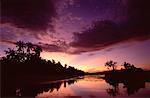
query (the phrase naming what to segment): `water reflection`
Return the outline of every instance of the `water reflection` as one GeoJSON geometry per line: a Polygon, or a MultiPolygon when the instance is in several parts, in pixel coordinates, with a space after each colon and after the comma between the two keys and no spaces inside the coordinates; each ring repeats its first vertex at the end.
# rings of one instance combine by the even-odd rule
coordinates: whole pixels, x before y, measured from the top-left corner
{"type": "Polygon", "coordinates": [[[53,93],[54,89],[55,90],[58,92],[62,85],[64,86],[62,87],[66,88],[66,87],[75,83],[80,79],[84,79],[82,78],[73,78],[71,79],[62,80],[58,81],[55,81],[44,83],[34,85],[30,85],[26,86],[28,85],[21,87],[23,88],[17,88],[16,91],[16,96],[19,97],[19,96],[26,97],[35,97],[37,94],[45,92],[53,93]]]}
{"type": "Polygon", "coordinates": [[[116,96],[119,95],[119,90],[118,83],[111,84],[112,86],[112,88],[105,89],[107,90],[105,91],[109,94],[108,95],[112,96],[116,96]]]}
{"type": "Polygon", "coordinates": [[[141,88],[145,88],[145,85],[146,81],[141,79],[132,79],[124,80],[126,79],[122,80],[116,79],[115,80],[111,79],[105,79],[106,83],[110,84],[112,87],[113,88],[106,89],[107,93],[111,96],[115,96],[119,95],[119,87],[118,87],[121,82],[123,85],[123,89],[124,87],[127,91],[128,96],[129,95],[133,95],[133,94],[138,92],[141,88]]]}
{"type": "MultiPolygon", "coordinates": [[[[93,76],[87,76],[69,79],[57,81],[50,82],[48,81],[38,84],[36,84],[20,86],[16,88],[14,96],[20,97],[26,97],[49,98],[62,98],[66,97],[73,98],[90,98],[109,97],[132,97],[130,98],[139,96],[144,97],[150,97],[150,93],[149,95],[150,89],[150,83],[145,81],[138,80],[133,81],[125,80],[118,80],[102,79],[100,76],[97,75],[93,76]]],[[[14,87],[15,89],[15,86],[14,87]]]]}
{"type": "Polygon", "coordinates": [[[147,83],[143,80],[138,80],[133,81],[125,80],[121,81],[115,80],[111,80],[107,79],[103,80],[103,79],[97,76],[85,76],[85,78],[80,80],[77,82],[76,82],[73,80],[67,81],[69,82],[64,81],[64,85],[65,89],[63,88],[62,87],[60,93],[59,91],[54,93],[42,93],[37,96],[38,97],[50,97],[54,96],[57,97],[57,93],[60,96],[79,96],[83,98],[89,98],[110,97],[117,97],[115,96],[124,97],[136,97],[141,94],[142,96],[140,97],[146,97],[150,96],[150,94],[147,92],[150,92],[150,85],[149,88],[148,86],[146,90],[142,89],[142,93],[140,93],[139,89],[144,88],[146,87],[145,83],[147,83]],[[75,85],[70,86],[69,87],[69,84],[67,88],[66,83],[70,84],[74,84],[75,85]],[[71,92],[75,92],[68,95],[66,94],[71,92]],[[68,89],[70,90],[65,90],[68,89]],[[134,96],[129,96],[132,95],[134,96]],[[75,84],[73,83],[77,83],[75,84]],[[121,85],[122,83],[122,87],[121,85]],[[139,95],[136,95],[137,94],[139,95]]]}

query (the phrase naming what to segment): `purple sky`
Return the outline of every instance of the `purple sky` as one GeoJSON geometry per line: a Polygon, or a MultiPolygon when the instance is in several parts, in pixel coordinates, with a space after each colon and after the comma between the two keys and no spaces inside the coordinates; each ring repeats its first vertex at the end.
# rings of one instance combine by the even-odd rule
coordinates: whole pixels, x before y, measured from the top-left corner
{"type": "Polygon", "coordinates": [[[135,64],[139,67],[150,69],[150,32],[149,28],[150,18],[150,0],[37,0],[1,0],[1,15],[0,38],[0,56],[3,56],[4,54],[3,50],[7,49],[9,47],[13,47],[13,42],[21,40],[27,42],[29,41],[39,45],[43,48],[44,51],[41,56],[47,59],[53,59],[61,61],[64,65],[66,63],[69,65],[77,67],[87,71],[93,71],[104,70],[103,66],[105,62],[111,59],[117,61],[120,65],[125,61],[135,64]]]}

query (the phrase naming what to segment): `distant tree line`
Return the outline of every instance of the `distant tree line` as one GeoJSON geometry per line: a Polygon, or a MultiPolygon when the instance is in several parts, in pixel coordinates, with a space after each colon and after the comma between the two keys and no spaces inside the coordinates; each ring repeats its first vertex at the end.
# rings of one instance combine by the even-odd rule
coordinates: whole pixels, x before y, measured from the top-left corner
{"type": "Polygon", "coordinates": [[[55,62],[55,60],[50,60],[42,59],[40,56],[41,51],[42,53],[42,48],[40,46],[36,45],[33,44],[29,42],[25,43],[21,41],[17,41],[19,42],[16,42],[16,45],[15,49],[10,49],[9,47],[7,51],[6,49],[5,52],[6,55],[0,59],[0,61],[2,69],[2,74],[9,75],[17,75],[22,74],[29,75],[27,74],[31,75],[35,74],[36,75],[44,75],[42,74],[51,75],[65,75],[63,76],[72,75],[83,75],[84,73],[84,72],[66,64],[63,67],[62,64],[59,62],[55,62]]]}
{"type": "MultiPolygon", "coordinates": [[[[125,68],[121,70],[123,70],[133,72],[140,71],[144,71],[142,70],[144,69],[135,67],[135,65],[125,62],[120,66],[123,66],[125,68]]],[[[109,62],[108,60],[105,64],[105,65],[108,69],[111,68],[112,68],[112,71],[115,71],[117,66],[117,62],[112,61],[111,59],[109,62]]]]}
{"type": "Polygon", "coordinates": [[[137,93],[140,88],[145,88],[145,83],[149,81],[150,77],[150,71],[145,71],[141,68],[139,68],[135,67],[135,65],[125,62],[121,65],[117,65],[117,62],[115,62],[111,60],[105,63],[105,66],[112,69],[111,71],[105,71],[105,77],[102,78],[113,87],[110,87],[112,88],[106,89],[106,91],[109,95],[115,97],[113,96],[118,96],[120,94],[119,89],[119,84],[121,83],[123,84],[123,88],[126,88],[128,96],[129,95],[134,94],[136,91],[137,93]],[[120,70],[115,67],[120,66],[121,68],[120,70]]]}

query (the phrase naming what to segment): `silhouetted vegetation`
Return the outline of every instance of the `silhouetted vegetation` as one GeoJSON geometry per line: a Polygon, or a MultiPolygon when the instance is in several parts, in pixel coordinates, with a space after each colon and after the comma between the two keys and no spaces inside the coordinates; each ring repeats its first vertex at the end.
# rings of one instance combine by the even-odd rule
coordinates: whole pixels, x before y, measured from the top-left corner
{"type": "MultiPolygon", "coordinates": [[[[121,66],[125,67],[120,69],[123,71],[130,72],[138,72],[145,71],[141,68],[137,68],[132,64],[125,62],[121,65],[121,66]]],[[[109,62],[108,60],[105,64],[105,65],[108,69],[112,67],[112,71],[116,71],[117,64],[118,63],[111,60],[109,62]]]]}
{"type": "Polygon", "coordinates": [[[105,63],[105,67],[106,65],[108,68],[108,69],[112,67],[112,70],[115,71],[116,66],[117,62],[114,62],[111,60],[105,63]]]}
{"type": "Polygon", "coordinates": [[[133,78],[128,79],[130,78],[119,79],[113,78],[105,78],[105,81],[111,85],[112,87],[113,88],[106,89],[106,92],[111,96],[115,96],[119,95],[119,87],[118,87],[121,82],[123,84],[123,88],[126,88],[128,96],[129,95],[131,95],[137,92],[142,88],[145,88],[145,83],[147,82],[143,79],[134,77],[135,78],[131,77],[133,78]]]}
{"type": "Polygon", "coordinates": [[[129,95],[131,95],[138,91],[141,88],[145,88],[145,82],[150,82],[150,71],[145,71],[141,68],[139,68],[135,67],[135,65],[125,62],[121,65],[121,66],[125,67],[120,69],[122,70],[114,70],[116,69],[112,67],[115,67],[117,63],[118,62],[115,62],[111,60],[111,61],[106,62],[105,66],[110,67],[111,67],[114,69],[111,71],[106,71],[102,73],[105,74],[105,77],[102,78],[108,83],[114,87],[107,89],[106,88],[106,92],[111,96],[117,96],[119,94],[119,90],[118,87],[119,83],[123,83],[125,89],[126,87],[127,89],[128,96],[129,95]]]}
{"type": "MultiPolygon", "coordinates": [[[[23,81],[27,81],[27,80],[31,81],[33,80],[37,81],[41,81],[44,79],[49,79],[51,80],[62,79],[76,76],[83,75],[84,75],[84,72],[73,67],[65,65],[66,66],[61,66],[63,65],[59,62],[54,61],[56,60],[49,60],[43,59],[39,56],[42,51],[41,47],[38,46],[29,42],[25,43],[21,41],[17,41],[19,42],[16,42],[16,48],[14,49],[7,48],[9,49],[5,51],[6,56],[2,57],[0,60],[2,71],[2,80],[3,88],[7,88],[11,82],[18,81],[20,82],[20,80],[23,81]]],[[[5,95],[6,92],[1,93],[5,95]]]]}
{"type": "Polygon", "coordinates": [[[15,74],[32,74],[30,73],[35,74],[58,74],[60,73],[61,75],[66,73],[67,74],[71,75],[75,74],[80,75],[80,74],[84,74],[84,72],[73,67],[69,66],[67,67],[66,63],[64,68],[60,62],[57,62],[56,64],[55,60],[46,60],[41,58],[40,55],[40,54],[42,51],[41,47],[40,47],[29,42],[27,43],[21,42],[23,41],[18,41],[16,44],[16,49],[12,49],[8,48],[8,50],[5,50],[6,56],[2,57],[0,61],[1,63],[2,69],[6,69],[4,71],[8,73],[15,74]]]}
{"type": "Polygon", "coordinates": [[[125,62],[124,63],[122,66],[124,66],[125,71],[135,72],[139,71],[137,72],[142,71],[144,70],[141,68],[137,68],[132,64],[125,62]]]}

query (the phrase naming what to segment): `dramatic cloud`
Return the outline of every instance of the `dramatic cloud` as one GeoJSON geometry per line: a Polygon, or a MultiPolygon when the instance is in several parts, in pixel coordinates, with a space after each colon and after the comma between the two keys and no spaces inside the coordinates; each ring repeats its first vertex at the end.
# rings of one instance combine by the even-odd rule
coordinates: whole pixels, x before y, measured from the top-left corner
{"type": "Polygon", "coordinates": [[[126,1],[127,9],[127,14],[126,16],[128,17],[125,22],[120,23],[116,23],[112,22],[114,20],[98,21],[94,22],[91,27],[81,32],[74,33],[74,41],[71,43],[69,44],[73,47],[76,48],[76,52],[74,53],[79,53],[93,51],[100,50],[106,48],[106,47],[114,45],[118,43],[136,40],[145,40],[150,38],[150,25],[149,27],[150,19],[150,10],[149,12],[150,6],[150,1],[148,0],[143,0],[145,1],[139,0],[131,0],[127,2],[126,1]]]}
{"type": "MultiPolygon", "coordinates": [[[[67,52],[67,51],[69,47],[66,43],[66,42],[58,40],[59,41],[56,41],[50,44],[46,43],[39,42],[37,43],[31,43],[36,46],[40,46],[43,50],[43,51],[50,52],[67,52]]],[[[0,43],[4,43],[10,45],[11,44],[12,45],[16,45],[16,41],[10,40],[8,40],[0,39],[0,43]]]]}
{"type": "Polygon", "coordinates": [[[15,45],[17,43],[15,42],[10,40],[6,40],[0,39],[0,43],[11,44],[15,45]]]}
{"type": "Polygon", "coordinates": [[[43,30],[51,26],[52,18],[56,16],[56,11],[54,1],[56,0],[1,0],[1,13],[2,23],[7,23],[5,22],[11,23],[15,25],[20,28],[24,28],[32,30],[43,30]]]}
{"type": "Polygon", "coordinates": [[[150,33],[145,31],[145,29],[139,28],[141,29],[136,28],[138,29],[128,28],[130,27],[122,25],[118,25],[110,21],[98,21],[94,23],[92,27],[80,33],[74,33],[74,41],[71,43],[70,44],[71,46],[77,48],[76,53],[79,53],[93,51],[100,50],[112,45],[122,42],[124,42],[134,40],[144,40],[150,38],[150,33]]]}
{"type": "Polygon", "coordinates": [[[66,42],[58,40],[58,41],[55,42],[51,44],[39,42],[38,45],[39,46],[45,51],[50,52],[67,52],[67,51],[69,47],[66,43],[66,42]]]}
{"type": "Polygon", "coordinates": [[[0,31],[0,35],[2,40],[9,40],[16,41],[20,40],[36,42],[43,42],[39,44],[47,51],[54,52],[64,52],[75,54],[86,52],[99,50],[104,49],[109,46],[115,45],[115,44],[131,40],[142,40],[150,38],[150,29],[149,31],[150,16],[149,12],[150,6],[149,0],[86,0],[88,1],[82,0],[1,0],[1,11],[2,25],[6,26],[1,26],[0,31]],[[51,43],[52,39],[60,40],[64,40],[64,38],[67,43],[72,42],[68,45],[63,43],[59,44],[60,45],[51,43]],[[46,32],[42,30],[50,29],[53,24],[55,32],[55,34],[48,30],[46,32]],[[87,26],[94,20],[99,20],[92,24],[90,28],[87,26]],[[74,34],[73,42],[71,38],[73,34],[72,32],[78,32],[74,34]],[[84,22],[81,27],[80,22],[84,22]],[[88,29],[83,30],[83,26],[88,29]]]}
{"type": "Polygon", "coordinates": [[[16,40],[17,36],[17,34],[12,31],[15,31],[11,28],[4,26],[0,26],[0,39],[3,40],[16,40]]]}
{"type": "Polygon", "coordinates": [[[9,24],[2,24],[0,27],[0,39],[7,40],[18,41],[19,40],[30,41],[37,40],[41,40],[43,36],[48,36],[48,33],[43,31],[37,31],[39,32],[26,30],[25,29],[17,28],[16,27],[9,24]]]}
{"type": "Polygon", "coordinates": [[[128,20],[129,24],[127,25],[132,25],[137,28],[138,27],[142,27],[144,29],[149,29],[148,26],[149,28],[150,18],[150,1],[148,0],[132,0],[128,1],[128,12],[129,22],[128,20]]]}

